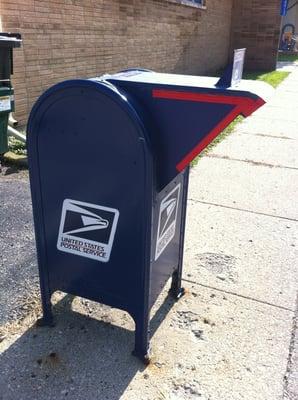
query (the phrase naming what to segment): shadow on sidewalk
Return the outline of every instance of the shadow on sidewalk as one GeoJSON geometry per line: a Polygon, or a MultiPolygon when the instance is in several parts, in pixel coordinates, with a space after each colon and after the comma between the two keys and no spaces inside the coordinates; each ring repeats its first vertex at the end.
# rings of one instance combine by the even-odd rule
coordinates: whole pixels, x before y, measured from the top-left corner
{"type": "MultiPolygon", "coordinates": [[[[118,400],[126,389],[136,374],[145,370],[145,366],[136,358],[131,355],[134,345],[134,331],[94,319],[71,310],[72,296],[67,295],[54,306],[54,311],[56,326],[52,328],[39,328],[32,326],[5,351],[0,357],[0,400],[9,400],[58,399],[65,398],[80,400],[118,400]]],[[[151,320],[151,338],[172,306],[174,301],[168,295],[151,320]]]]}

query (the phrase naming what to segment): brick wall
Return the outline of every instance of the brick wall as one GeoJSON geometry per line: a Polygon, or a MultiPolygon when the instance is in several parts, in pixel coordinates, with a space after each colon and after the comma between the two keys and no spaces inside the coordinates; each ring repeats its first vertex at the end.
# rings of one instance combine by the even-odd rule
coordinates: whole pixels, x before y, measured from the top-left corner
{"type": "Polygon", "coordinates": [[[162,71],[188,73],[202,73],[220,68],[227,62],[230,39],[232,0],[208,0],[207,9],[204,10],[162,0],[110,0],[0,0],[0,13],[3,31],[17,31],[23,35],[23,48],[15,51],[15,66],[14,83],[16,95],[16,114],[21,123],[25,124],[32,105],[38,96],[49,86],[64,79],[79,77],[94,77],[106,72],[113,72],[124,68],[136,66],[162,71]]]}
{"type": "Polygon", "coordinates": [[[259,70],[272,70],[276,68],[277,51],[279,43],[280,27],[281,23],[280,8],[280,0],[234,0],[233,9],[231,47],[236,48],[247,47],[246,62],[246,69],[259,70]]]}

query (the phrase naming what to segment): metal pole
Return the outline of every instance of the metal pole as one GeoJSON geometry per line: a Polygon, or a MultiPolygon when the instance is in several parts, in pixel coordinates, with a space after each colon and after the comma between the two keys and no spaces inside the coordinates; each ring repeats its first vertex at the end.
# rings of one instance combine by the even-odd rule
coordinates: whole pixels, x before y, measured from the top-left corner
{"type": "Polygon", "coordinates": [[[15,129],[13,127],[9,126],[8,127],[8,134],[9,136],[13,136],[17,139],[23,142],[24,143],[26,143],[26,136],[15,129]]]}

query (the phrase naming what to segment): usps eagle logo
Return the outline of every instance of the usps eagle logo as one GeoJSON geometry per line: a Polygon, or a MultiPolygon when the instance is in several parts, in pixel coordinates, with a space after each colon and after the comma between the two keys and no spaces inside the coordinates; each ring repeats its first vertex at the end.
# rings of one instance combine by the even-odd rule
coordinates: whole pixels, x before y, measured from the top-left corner
{"type": "Polygon", "coordinates": [[[159,211],[159,215],[156,244],[155,259],[156,261],[175,236],[176,229],[176,225],[180,193],[181,184],[179,184],[161,201],[159,211]]]}
{"type": "Polygon", "coordinates": [[[120,212],[116,209],[99,205],[69,199],[65,199],[63,203],[57,245],[58,250],[93,259],[103,262],[108,262],[110,258],[120,212]]]}

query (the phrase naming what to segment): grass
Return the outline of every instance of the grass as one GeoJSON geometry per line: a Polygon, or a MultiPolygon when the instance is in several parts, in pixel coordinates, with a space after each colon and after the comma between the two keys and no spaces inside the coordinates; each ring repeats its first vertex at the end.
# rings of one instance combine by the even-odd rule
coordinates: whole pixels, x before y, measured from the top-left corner
{"type": "Polygon", "coordinates": [[[247,79],[254,80],[263,81],[269,84],[275,88],[290,74],[290,72],[278,71],[272,71],[270,72],[265,72],[267,73],[261,72],[248,72],[243,74],[243,79],[247,79]]]}
{"type": "MultiPolygon", "coordinates": [[[[263,81],[269,84],[275,88],[289,75],[289,72],[277,71],[271,71],[266,73],[262,72],[248,72],[243,74],[243,79],[263,81]]],[[[200,158],[209,153],[212,149],[229,135],[233,132],[236,126],[243,121],[244,117],[238,116],[235,120],[224,129],[202,152],[192,161],[191,166],[195,166],[198,162],[200,158]]]]}
{"type": "Polygon", "coordinates": [[[16,154],[21,155],[27,155],[26,145],[22,142],[11,136],[9,136],[8,141],[9,146],[9,150],[16,154]]]}
{"type": "Polygon", "coordinates": [[[298,61],[298,55],[292,54],[279,53],[278,57],[278,61],[293,62],[298,61]]]}

